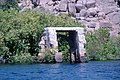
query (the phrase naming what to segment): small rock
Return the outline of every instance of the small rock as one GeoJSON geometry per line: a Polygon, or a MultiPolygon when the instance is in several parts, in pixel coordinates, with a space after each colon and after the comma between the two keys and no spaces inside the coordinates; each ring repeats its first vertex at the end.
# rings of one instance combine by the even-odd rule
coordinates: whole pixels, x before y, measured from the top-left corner
{"type": "Polygon", "coordinates": [[[104,19],[106,15],[105,14],[104,12],[99,12],[98,15],[99,18],[103,18],[104,19]]]}
{"type": "Polygon", "coordinates": [[[60,51],[59,53],[57,53],[55,54],[55,58],[56,62],[60,63],[61,61],[62,63],[62,57],[63,59],[62,54],[60,51]]]}

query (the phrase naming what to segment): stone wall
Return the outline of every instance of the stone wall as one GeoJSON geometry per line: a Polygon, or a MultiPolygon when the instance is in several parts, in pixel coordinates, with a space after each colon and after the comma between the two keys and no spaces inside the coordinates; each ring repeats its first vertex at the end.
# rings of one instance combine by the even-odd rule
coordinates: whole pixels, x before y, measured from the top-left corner
{"type": "Polygon", "coordinates": [[[56,14],[63,13],[70,13],[74,19],[76,19],[80,22],[85,26],[87,31],[92,31],[96,30],[101,27],[103,27],[110,28],[111,32],[110,30],[111,35],[117,35],[117,33],[119,33],[120,29],[119,31],[120,25],[120,9],[118,4],[120,4],[120,1],[118,0],[19,0],[18,6],[19,5],[21,9],[22,10],[23,10],[27,8],[32,9],[36,9],[42,11],[46,13],[48,12],[56,14]]]}

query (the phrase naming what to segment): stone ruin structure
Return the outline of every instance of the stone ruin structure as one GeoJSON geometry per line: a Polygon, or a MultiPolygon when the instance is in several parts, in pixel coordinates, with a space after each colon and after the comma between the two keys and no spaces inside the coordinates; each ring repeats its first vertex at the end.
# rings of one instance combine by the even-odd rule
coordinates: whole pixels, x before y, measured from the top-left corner
{"type": "Polygon", "coordinates": [[[84,46],[86,42],[84,32],[85,34],[84,28],[78,27],[47,27],[46,29],[45,27],[43,34],[41,38],[41,42],[40,40],[39,45],[41,48],[40,54],[41,53],[45,51],[45,48],[49,48],[53,47],[51,48],[55,49],[55,58],[56,62],[62,62],[62,56],[61,52],[58,52],[58,45],[57,36],[57,32],[68,32],[69,34],[69,39],[68,43],[69,41],[70,51],[71,56],[70,54],[71,59],[70,57],[71,62],[84,62],[85,60],[86,55],[85,57],[86,52],[85,47],[86,46],[84,46]]]}
{"type": "MultiPolygon", "coordinates": [[[[120,34],[120,0],[18,0],[18,4],[22,12],[23,11],[26,9],[30,9],[37,10],[41,12],[47,13],[51,13],[56,15],[63,14],[70,14],[72,19],[75,19],[83,25],[85,26],[85,30],[88,31],[94,31],[102,27],[107,28],[110,30],[110,35],[113,36],[118,36],[116,35],[120,34]]],[[[62,29],[62,28],[46,28],[44,34],[45,32],[45,36],[40,40],[44,41],[39,45],[42,47],[43,51],[45,47],[50,47],[50,44],[52,44],[54,48],[58,46],[57,37],[55,34],[57,34],[57,31],[61,31],[62,29]],[[46,45],[46,46],[42,46],[42,45],[46,45]],[[45,38],[46,40],[46,41],[44,40],[45,38]]],[[[80,57],[83,56],[84,56],[85,50],[83,47],[84,47],[85,39],[80,37],[84,37],[81,32],[82,29],[74,28],[63,28],[63,29],[67,29],[62,31],[68,31],[70,35],[71,34],[76,36],[77,40],[75,38],[75,42],[72,43],[78,42],[80,43],[76,43],[77,45],[75,49],[72,50],[72,47],[71,49],[71,53],[75,51],[76,48],[78,50],[76,52],[81,56],[78,56],[80,61],[80,57]],[[80,41],[81,40],[83,41],[80,41]]],[[[55,55],[58,55],[59,52],[57,51],[55,55]]],[[[56,60],[58,61],[57,57],[56,60]]],[[[84,35],[84,30],[83,33],[84,35]]],[[[73,38],[72,35],[71,37],[73,38]]],[[[71,47],[71,45],[69,46],[71,47]]]]}
{"type": "Polygon", "coordinates": [[[110,30],[111,36],[113,36],[119,34],[120,30],[120,0],[17,0],[19,1],[18,4],[22,11],[23,10],[27,8],[28,9],[34,9],[38,10],[42,12],[48,13],[52,13],[56,15],[60,14],[61,13],[69,13],[73,16],[71,17],[77,20],[84,25],[87,31],[93,31],[99,29],[101,27],[109,28],[110,30]]]}

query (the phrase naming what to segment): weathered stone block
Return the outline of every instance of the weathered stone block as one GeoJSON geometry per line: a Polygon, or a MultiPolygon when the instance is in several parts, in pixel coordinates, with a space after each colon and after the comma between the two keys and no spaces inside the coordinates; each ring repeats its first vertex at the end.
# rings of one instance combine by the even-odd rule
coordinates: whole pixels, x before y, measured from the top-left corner
{"type": "Polygon", "coordinates": [[[40,3],[38,4],[42,5],[46,4],[50,1],[53,1],[51,0],[40,0],[40,3]]]}
{"type": "Polygon", "coordinates": [[[62,53],[60,52],[55,54],[55,58],[56,62],[60,63],[61,61],[62,63],[63,56],[62,58],[62,53]]]}
{"type": "Polygon", "coordinates": [[[86,17],[87,13],[87,10],[86,9],[82,9],[80,12],[80,16],[82,17],[86,17]]]}
{"type": "Polygon", "coordinates": [[[95,7],[96,1],[94,0],[87,0],[86,5],[87,8],[95,7]]]}
{"type": "Polygon", "coordinates": [[[70,3],[75,3],[76,0],[66,0],[70,3]]]}
{"type": "Polygon", "coordinates": [[[67,1],[68,0],[61,0],[60,4],[59,5],[59,11],[66,12],[67,10],[67,4],[68,6],[67,1]]]}
{"type": "Polygon", "coordinates": [[[103,19],[103,18],[107,17],[106,16],[104,12],[99,12],[98,15],[98,17],[103,19]]]}
{"type": "Polygon", "coordinates": [[[51,0],[47,3],[50,7],[51,6],[55,4],[56,3],[51,0]]]}
{"type": "Polygon", "coordinates": [[[120,23],[120,12],[114,12],[107,15],[107,16],[109,19],[111,23],[115,25],[120,23]]]}
{"type": "Polygon", "coordinates": [[[98,11],[97,12],[97,8],[89,8],[87,12],[87,16],[91,17],[95,17],[96,16],[98,11]]]}
{"type": "Polygon", "coordinates": [[[90,18],[89,17],[85,19],[87,20],[85,21],[90,22],[95,22],[95,24],[98,20],[99,19],[94,17],[90,18]]]}
{"type": "Polygon", "coordinates": [[[78,38],[78,42],[82,43],[82,46],[85,42],[86,44],[85,35],[83,34],[77,37],[80,37],[78,38]]]}
{"type": "Polygon", "coordinates": [[[115,14],[111,20],[114,25],[115,23],[115,25],[120,23],[120,14],[116,14],[116,16],[115,14]]]}
{"type": "Polygon", "coordinates": [[[90,28],[86,27],[86,31],[89,32],[94,32],[95,30],[95,28],[90,28]]]}
{"type": "Polygon", "coordinates": [[[85,8],[85,6],[82,1],[77,1],[76,6],[77,11],[80,12],[80,10],[85,8]]]}
{"type": "Polygon", "coordinates": [[[106,21],[103,21],[99,23],[99,26],[102,27],[108,28],[112,28],[112,24],[111,23],[106,21]]]}
{"type": "Polygon", "coordinates": [[[103,12],[107,15],[108,14],[113,12],[117,12],[118,11],[118,7],[116,6],[110,6],[108,7],[104,7],[102,11],[103,12]]]}
{"type": "Polygon", "coordinates": [[[87,24],[88,28],[95,28],[96,26],[96,22],[90,22],[87,24]]]}
{"type": "Polygon", "coordinates": [[[76,11],[75,4],[76,3],[68,3],[68,11],[73,15],[71,16],[75,16],[76,11]]]}

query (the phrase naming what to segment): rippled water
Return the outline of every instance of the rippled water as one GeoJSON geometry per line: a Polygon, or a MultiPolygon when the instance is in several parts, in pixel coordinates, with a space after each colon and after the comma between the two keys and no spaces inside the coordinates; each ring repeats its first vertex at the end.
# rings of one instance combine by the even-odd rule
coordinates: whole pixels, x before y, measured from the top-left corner
{"type": "Polygon", "coordinates": [[[40,64],[24,65],[0,65],[0,80],[120,80],[120,61],[93,61],[93,62],[77,64],[40,64]]]}

